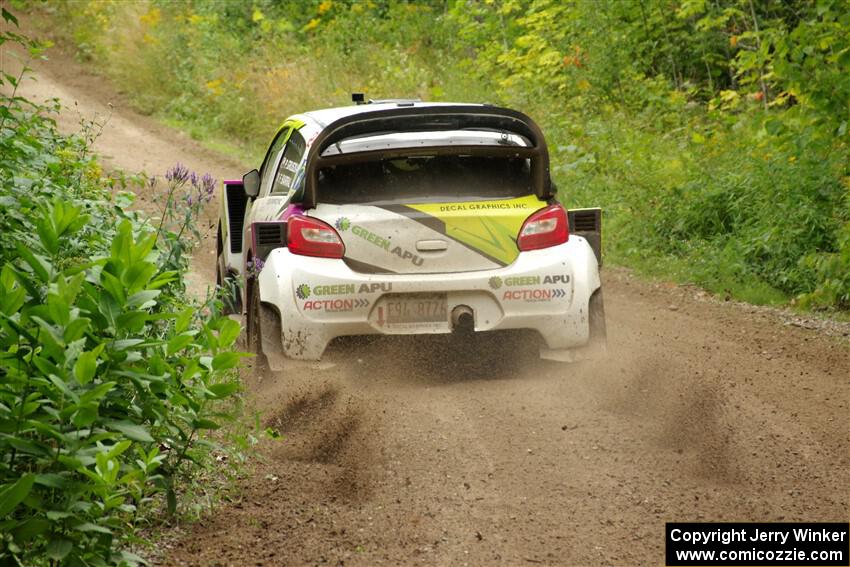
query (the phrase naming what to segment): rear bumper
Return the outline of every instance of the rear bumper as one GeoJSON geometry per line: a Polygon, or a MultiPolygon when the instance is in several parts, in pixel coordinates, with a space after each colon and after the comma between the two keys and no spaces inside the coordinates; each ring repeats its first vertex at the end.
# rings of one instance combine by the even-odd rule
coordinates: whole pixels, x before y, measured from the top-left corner
{"type": "Polygon", "coordinates": [[[414,329],[387,328],[378,322],[375,310],[386,294],[445,293],[449,314],[458,305],[472,308],[475,331],[530,329],[538,331],[549,349],[570,349],[586,345],[589,335],[588,303],[591,295],[600,285],[597,260],[585,238],[572,235],[567,243],[543,250],[520,253],[515,263],[500,269],[446,274],[366,274],[353,271],[343,261],[292,255],[285,247],[270,253],[259,276],[261,301],[273,305],[281,315],[283,351],[288,357],[302,359],[319,359],[330,341],[338,336],[376,334],[409,334],[451,332],[451,324],[414,329]]]}

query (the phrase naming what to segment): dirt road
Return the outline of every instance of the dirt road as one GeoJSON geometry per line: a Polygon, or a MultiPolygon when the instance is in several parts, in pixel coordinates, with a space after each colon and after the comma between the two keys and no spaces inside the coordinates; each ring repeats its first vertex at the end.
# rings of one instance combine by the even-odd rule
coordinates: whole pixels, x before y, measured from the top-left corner
{"type": "MultiPolygon", "coordinates": [[[[518,338],[479,339],[454,345],[442,339],[347,342],[336,346],[322,364],[297,364],[288,373],[253,376],[247,385],[264,415],[264,424],[280,432],[281,439],[265,441],[264,458],[240,487],[233,501],[182,533],[159,560],[164,565],[662,565],[665,521],[848,521],[850,476],[850,429],[848,425],[850,350],[846,339],[786,324],[782,314],[712,301],[691,289],[642,282],[621,271],[606,269],[604,276],[611,356],[603,362],[565,365],[540,361],[518,338]]],[[[76,101],[85,115],[113,100],[113,118],[98,146],[114,165],[160,173],[178,160],[222,177],[241,174],[238,165],[128,110],[102,80],[91,78],[69,64],[42,68],[37,91],[76,101]]],[[[212,242],[199,252],[198,266],[212,266],[212,242]]],[[[200,270],[200,277],[211,281],[211,271],[200,270]]]]}

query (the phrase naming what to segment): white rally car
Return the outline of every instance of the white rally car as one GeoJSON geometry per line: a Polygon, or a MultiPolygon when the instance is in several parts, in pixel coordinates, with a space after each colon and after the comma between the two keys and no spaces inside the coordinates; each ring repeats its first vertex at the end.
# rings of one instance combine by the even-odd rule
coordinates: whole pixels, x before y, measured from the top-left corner
{"type": "Polygon", "coordinates": [[[248,343],[256,353],[317,361],[334,338],[348,335],[449,333],[457,329],[480,331],[527,329],[539,332],[541,357],[570,362],[604,349],[606,332],[599,268],[601,261],[601,210],[595,209],[566,210],[555,198],[545,140],[538,126],[521,112],[485,105],[423,103],[416,101],[382,101],[297,114],[285,121],[270,145],[260,169],[249,171],[241,181],[225,181],[219,229],[217,270],[219,283],[233,292],[227,303],[233,311],[246,313],[248,343]]]}

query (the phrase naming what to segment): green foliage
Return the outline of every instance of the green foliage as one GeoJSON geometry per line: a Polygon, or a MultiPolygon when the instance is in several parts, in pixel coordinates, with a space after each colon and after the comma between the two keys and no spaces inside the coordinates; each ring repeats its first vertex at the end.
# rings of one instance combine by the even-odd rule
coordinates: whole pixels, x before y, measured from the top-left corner
{"type": "MultiPolygon", "coordinates": [[[[195,306],[185,295],[181,279],[188,266],[189,233],[213,183],[177,167],[167,175],[168,195],[163,222],[157,227],[124,210],[130,199],[111,193],[118,180],[104,178],[84,138],[59,135],[50,113],[57,109],[38,106],[14,93],[2,97],[0,124],[0,364],[0,563],[36,565],[95,565],[139,563],[139,558],[126,550],[136,527],[147,522],[160,501],[173,513],[180,484],[190,476],[211,445],[200,433],[221,426],[239,386],[234,369],[242,355],[231,350],[240,329],[235,321],[215,316],[216,302],[195,306]],[[177,199],[187,190],[190,198],[177,199]]],[[[3,32],[0,42],[13,41],[37,53],[37,46],[17,34],[3,32]]],[[[4,74],[1,82],[16,85],[21,78],[4,74]]]]}
{"type": "Polygon", "coordinates": [[[645,266],[655,263],[655,275],[673,275],[719,291],[776,302],[796,298],[807,307],[848,309],[849,170],[845,159],[850,141],[850,0],[446,0],[434,2],[311,0],[262,0],[249,5],[198,0],[179,3],[154,0],[144,3],[76,2],[58,5],[73,34],[90,34],[81,47],[138,96],[140,105],[250,145],[258,154],[282,117],[311,108],[345,104],[351,91],[365,91],[372,97],[417,96],[427,100],[484,101],[518,107],[541,121],[551,145],[553,173],[565,204],[605,207],[609,254],[617,262],[645,266]],[[681,267],[657,272],[672,261],[681,267]]]}

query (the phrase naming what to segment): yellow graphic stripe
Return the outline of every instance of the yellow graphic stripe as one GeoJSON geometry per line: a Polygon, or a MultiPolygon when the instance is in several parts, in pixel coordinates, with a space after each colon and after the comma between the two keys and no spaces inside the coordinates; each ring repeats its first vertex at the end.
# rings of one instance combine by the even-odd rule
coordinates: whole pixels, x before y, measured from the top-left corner
{"type": "Polygon", "coordinates": [[[406,206],[436,218],[445,223],[446,235],[506,265],[512,263],[518,255],[516,239],[524,221],[534,212],[546,206],[545,202],[532,195],[515,199],[466,202],[415,204],[406,206]]]}

